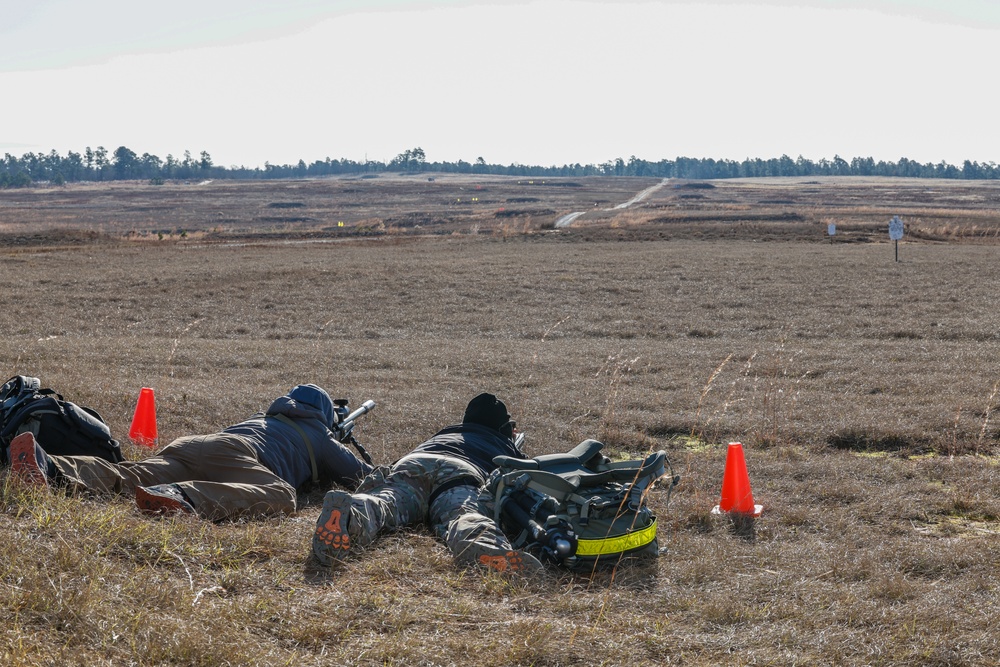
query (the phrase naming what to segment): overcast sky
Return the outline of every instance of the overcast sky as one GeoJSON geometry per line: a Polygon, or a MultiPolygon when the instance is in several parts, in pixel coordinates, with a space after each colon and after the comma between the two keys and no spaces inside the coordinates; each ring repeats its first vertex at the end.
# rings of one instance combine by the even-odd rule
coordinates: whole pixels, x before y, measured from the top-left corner
{"type": "Polygon", "coordinates": [[[421,146],[430,160],[553,165],[602,162],[634,155],[642,159],[772,157],[914,159],[923,162],[1000,162],[995,66],[1000,35],[1000,2],[985,0],[821,0],[586,2],[571,0],[173,0],[159,4],[127,0],[0,0],[0,153],[67,152],[102,146],[158,155],[209,152],[216,164],[256,166],[333,158],[388,160],[407,149],[421,146]]]}

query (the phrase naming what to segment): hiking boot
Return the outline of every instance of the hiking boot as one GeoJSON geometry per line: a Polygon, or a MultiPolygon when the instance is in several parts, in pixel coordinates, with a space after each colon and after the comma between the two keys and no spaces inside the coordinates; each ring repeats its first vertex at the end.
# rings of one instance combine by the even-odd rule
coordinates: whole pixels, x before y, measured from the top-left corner
{"type": "Polygon", "coordinates": [[[378,533],[378,529],[381,524],[376,499],[362,495],[356,496],[344,491],[332,490],[324,496],[323,507],[317,522],[312,544],[312,551],[318,562],[324,565],[329,565],[335,560],[343,560],[353,548],[365,546],[373,542],[378,533]]]}
{"type": "Polygon", "coordinates": [[[544,565],[534,556],[527,552],[491,545],[476,544],[469,547],[461,554],[455,557],[458,565],[475,565],[504,574],[533,575],[538,575],[545,572],[544,565]]]}
{"type": "Polygon", "coordinates": [[[9,456],[11,463],[12,475],[26,485],[38,487],[48,487],[47,471],[49,467],[49,461],[44,451],[37,442],[31,432],[26,432],[14,437],[9,447],[9,456]]]}
{"type": "Polygon", "coordinates": [[[184,495],[180,488],[173,484],[145,487],[140,486],[135,488],[135,501],[138,508],[143,514],[157,515],[194,514],[195,510],[193,506],[184,495]]]}

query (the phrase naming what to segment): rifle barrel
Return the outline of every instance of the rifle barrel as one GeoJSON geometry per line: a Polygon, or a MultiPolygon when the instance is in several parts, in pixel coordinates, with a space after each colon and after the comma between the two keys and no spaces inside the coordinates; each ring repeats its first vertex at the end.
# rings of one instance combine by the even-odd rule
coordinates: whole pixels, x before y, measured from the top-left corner
{"type": "Polygon", "coordinates": [[[361,416],[372,410],[376,404],[374,400],[368,399],[361,406],[353,411],[345,418],[341,424],[341,426],[351,423],[361,416]]]}

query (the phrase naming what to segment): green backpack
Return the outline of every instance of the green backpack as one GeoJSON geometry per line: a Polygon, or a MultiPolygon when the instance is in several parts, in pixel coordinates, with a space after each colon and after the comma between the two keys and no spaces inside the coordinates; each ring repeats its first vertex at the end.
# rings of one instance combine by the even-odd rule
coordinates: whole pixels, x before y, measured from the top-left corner
{"type": "Polygon", "coordinates": [[[499,467],[491,476],[486,489],[494,499],[495,518],[515,546],[571,570],[587,570],[599,567],[613,567],[626,557],[653,558],[659,553],[656,518],[647,505],[647,494],[660,479],[668,478],[667,499],[679,481],[663,451],[656,452],[641,460],[613,462],[600,453],[603,443],[589,438],[565,454],[541,455],[532,459],[518,459],[501,455],[493,460],[499,467]]]}

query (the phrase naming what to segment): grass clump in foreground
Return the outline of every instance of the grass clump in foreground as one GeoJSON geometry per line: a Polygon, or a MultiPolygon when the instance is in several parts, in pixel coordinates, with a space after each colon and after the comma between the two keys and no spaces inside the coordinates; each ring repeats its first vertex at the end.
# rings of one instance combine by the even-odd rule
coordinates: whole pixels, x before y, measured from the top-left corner
{"type": "MultiPolygon", "coordinates": [[[[441,546],[427,533],[392,535],[361,556],[326,571],[306,558],[315,507],[284,520],[213,525],[187,517],[150,521],[124,502],[103,503],[23,490],[4,479],[1,498],[4,521],[0,574],[3,589],[4,665],[63,664],[470,664],[488,655],[492,664],[589,664],[599,652],[605,664],[729,664],[735,655],[749,663],[990,664],[998,649],[991,622],[997,611],[995,546],[1000,524],[1000,484],[993,461],[980,458],[871,458],[842,453],[810,458],[793,449],[775,447],[754,453],[750,463],[756,493],[766,512],[749,531],[738,532],[727,519],[705,519],[716,481],[694,473],[661,516],[662,557],[654,564],[587,576],[557,573],[542,581],[523,581],[455,568],[441,546]]],[[[721,450],[698,463],[697,469],[719,467],[721,450]]]]}

